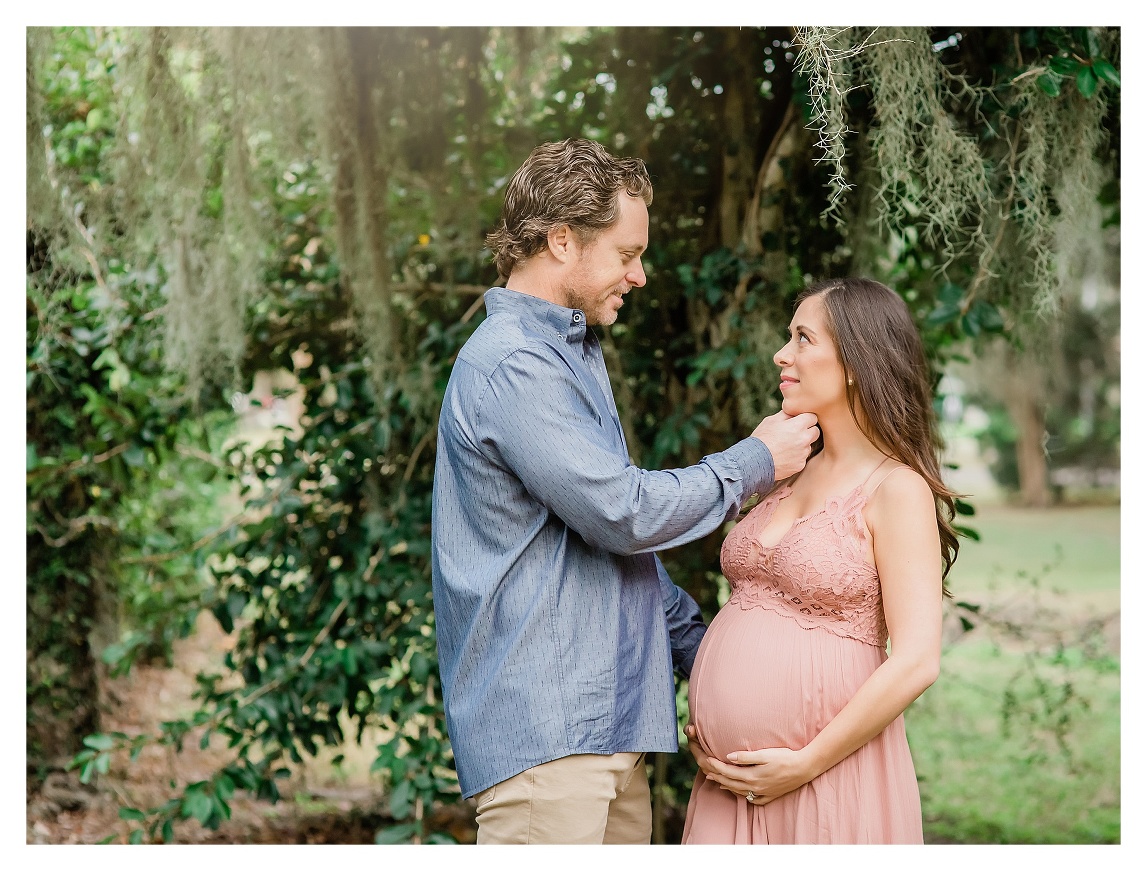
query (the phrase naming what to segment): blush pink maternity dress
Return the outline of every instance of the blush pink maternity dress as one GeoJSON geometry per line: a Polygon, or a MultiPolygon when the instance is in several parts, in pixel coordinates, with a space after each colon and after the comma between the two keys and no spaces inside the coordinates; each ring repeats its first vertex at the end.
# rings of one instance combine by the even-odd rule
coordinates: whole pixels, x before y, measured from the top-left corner
{"type": "MultiPolygon", "coordinates": [[[[799,519],[774,547],[762,546],[758,537],[792,487],[781,487],[755,507],[735,526],[722,547],[721,564],[733,592],[705,634],[692,671],[689,689],[690,714],[703,749],[720,760],[730,752],[773,747],[802,748],[817,735],[885,659],[887,635],[878,574],[868,559],[868,532],[861,512],[870,494],[894,468],[869,487],[873,477],[843,497],[829,499],[822,510],[799,519]]],[[[901,715],[870,742],[809,783],[765,805],[755,805],[697,774],[687,811],[683,844],[773,843],[800,844],[922,843],[921,807],[917,781],[901,715]]]]}

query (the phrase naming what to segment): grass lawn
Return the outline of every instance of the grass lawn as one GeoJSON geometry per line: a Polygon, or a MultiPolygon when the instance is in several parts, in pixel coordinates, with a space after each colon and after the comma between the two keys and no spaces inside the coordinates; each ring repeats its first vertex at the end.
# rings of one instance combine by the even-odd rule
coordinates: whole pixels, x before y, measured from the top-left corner
{"type": "Polygon", "coordinates": [[[998,505],[977,506],[976,514],[959,522],[976,530],[981,536],[980,542],[961,538],[961,551],[948,579],[949,586],[956,596],[1026,586],[1028,576],[1045,573],[1044,583],[1053,591],[1118,596],[1120,581],[1120,505],[1053,508],[1043,510],[1021,509],[998,505]]]}
{"type": "Polygon", "coordinates": [[[987,505],[968,523],[981,533],[982,542],[965,542],[948,582],[957,599],[983,604],[972,631],[947,636],[940,679],[909,710],[905,717],[921,787],[927,841],[935,843],[1119,843],[1120,835],[1120,665],[1118,644],[1119,574],[1119,506],[1068,508],[1034,511],[987,505]]]}

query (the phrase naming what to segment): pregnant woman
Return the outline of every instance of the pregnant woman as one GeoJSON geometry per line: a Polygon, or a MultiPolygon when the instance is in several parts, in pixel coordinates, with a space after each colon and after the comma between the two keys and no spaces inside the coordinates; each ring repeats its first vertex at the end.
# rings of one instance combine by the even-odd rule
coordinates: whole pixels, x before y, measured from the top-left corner
{"type": "Polygon", "coordinates": [[[788,342],[776,355],[785,413],[815,412],[824,443],[798,475],[779,484],[739,521],[722,546],[721,565],[733,592],[705,634],[690,678],[690,746],[700,766],[688,807],[683,843],[922,843],[920,795],[901,714],[939,676],[943,581],[959,549],[953,526],[954,495],[941,480],[928,367],[919,336],[903,299],[882,284],[854,277],[815,284],[799,295],[788,342]]]}

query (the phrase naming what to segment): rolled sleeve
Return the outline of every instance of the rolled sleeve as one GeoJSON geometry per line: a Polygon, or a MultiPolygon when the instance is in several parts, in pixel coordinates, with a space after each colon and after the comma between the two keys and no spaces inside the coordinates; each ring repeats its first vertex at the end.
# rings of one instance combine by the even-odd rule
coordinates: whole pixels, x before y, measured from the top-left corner
{"type": "Polygon", "coordinates": [[[772,458],[768,448],[760,439],[750,436],[735,444],[726,450],[717,454],[708,455],[702,459],[702,463],[707,463],[728,480],[742,483],[742,496],[759,495],[771,488],[774,482],[775,470],[772,458]]]}

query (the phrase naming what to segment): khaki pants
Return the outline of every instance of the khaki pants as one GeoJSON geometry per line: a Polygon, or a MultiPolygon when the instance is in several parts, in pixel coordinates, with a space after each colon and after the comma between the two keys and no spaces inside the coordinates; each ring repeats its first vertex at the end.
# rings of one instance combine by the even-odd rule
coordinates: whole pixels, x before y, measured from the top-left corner
{"type": "Polygon", "coordinates": [[[610,755],[579,754],[540,764],[478,793],[476,799],[479,844],[650,844],[652,818],[649,788],[643,753],[619,753],[610,755]]]}

